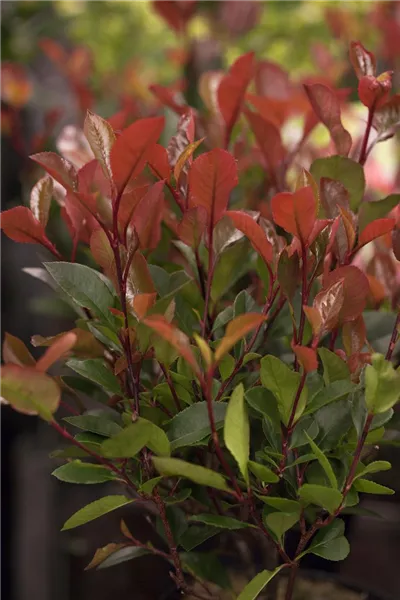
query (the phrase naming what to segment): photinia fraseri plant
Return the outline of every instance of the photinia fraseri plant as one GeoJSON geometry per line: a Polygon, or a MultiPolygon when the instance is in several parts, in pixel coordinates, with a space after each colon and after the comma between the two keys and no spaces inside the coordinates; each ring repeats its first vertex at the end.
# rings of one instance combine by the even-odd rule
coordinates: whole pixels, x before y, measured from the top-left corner
{"type": "Polygon", "coordinates": [[[391,468],[389,462],[371,459],[370,447],[382,440],[400,396],[400,371],[392,362],[400,333],[399,300],[399,194],[372,202],[365,199],[364,165],[371,150],[370,131],[382,127],[381,140],[395,132],[396,96],[388,98],[390,75],[375,77],[375,59],[359,42],[351,44],[350,59],[360,80],[359,95],[368,110],[368,122],[358,150],[340,118],[345,94],[323,82],[307,82],[304,90],[290,82],[284,71],[249,54],[240,57],[221,78],[212,97],[213,123],[218,123],[221,147],[209,147],[207,115],[181,105],[177,132],[163,147],[164,117],[140,118],[121,132],[92,111],[87,113],[83,129],[93,157],[80,168],[51,151],[30,157],[47,173],[32,189],[30,204],[3,211],[1,228],[12,241],[41,245],[52,257],[36,275],[56,288],[78,314],[74,329],[52,337],[33,336],[32,345],[47,347],[37,363],[21,341],[7,333],[3,344],[2,398],[17,411],[41,416],[67,443],[52,456],[65,462],[52,473],[62,482],[89,484],[111,481],[122,486],[124,493],[102,497],[74,513],[62,529],[73,529],[138,500],[153,505],[153,524],[167,546],[167,551],[136,539],[121,520],[122,540],[99,548],[87,568],[104,568],[151,552],[168,560],[177,589],[200,598],[216,598],[232,584],[219,555],[201,552],[201,543],[223,531],[247,529],[265,537],[280,557],[276,569],[260,571],[237,596],[240,600],[254,599],[279,572],[289,574],[285,600],[291,600],[301,557],[310,553],[334,561],[344,560],[350,551],[341,515],[356,509],[361,493],[392,494],[392,490],[373,481],[371,474],[391,468]],[[55,182],[64,192],[56,196],[71,239],[71,260],[66,259],[46,234],[55,182]],[[331,132],[333,155],[300,166],[310,130],[320,121],[331,132]],[[280,131],[291,114],[303,114],[304,132],[296,149],[287,149],[280,131]],[[263,193],[258,206],[247,206],[246,197],[252,193],[245,175],[252,161],[263,168],[263,193]],[[384,353],[373,326],[379,307],[390,322],[391,340],[384,353]],[[290,529],[298,532],[299,542],[294,554],[288,551],[285,536],[290,529]],[[78,247],[86,250],[91,266],[76,262],[78,247]],[[280,83],[283,98],[275,98],[271,72],[280,83]],[[53,376],[48,370],[57,362],[65,362],[61,375],[53,376]],[[94,410],[82,408],[87,395],[98,405],[94,410]]]}

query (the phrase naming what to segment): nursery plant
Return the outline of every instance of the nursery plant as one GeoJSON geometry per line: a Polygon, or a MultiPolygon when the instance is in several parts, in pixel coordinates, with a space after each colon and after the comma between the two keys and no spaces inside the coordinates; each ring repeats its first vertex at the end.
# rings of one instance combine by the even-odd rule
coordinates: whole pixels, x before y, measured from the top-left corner
{"type": "Polygon", "coordinates": [[[52,151],[30,157],[47,173],[33,187],[29,206],[18,206],[2,213],[2,231],[15,242],[41,245],[47,256],[43,268],[29,271],[48,284],[76,311],[75,327],[52,337],[33,336],[32,344],[45,350],[37,362],[22,341],[7,333],[3,345],[2,398],[17,411],[43,418],[66,444],[54,452],[54,477],[70,484],[112,483],[121,487],[119,494],[102,496],[69,517],[62,530],[69,530],[136,502],[152,509],[149,516],[159,537],[159,545],[136,539],[122,520],[121,531],[97,550],[88,568],[105,568],[152,552],[170,563],[170,575],[180,592],[202,599],[218,598],[232,586],[219,552],[202,552],[204,542],[225,532],[238,537],[246,530],[266,539],[276,554],[276,569],[260,571],[238,594],[240,600],[256,599],[275,576],[287,576],[286,600],[292,600],[299,564],[308,553],[333,561],[345,560],[350,551],[342,515],[356,511],[362,494],[393,494],[392,490],[374,481],[375,473],[390,469],[390,463],[376,458],[376,446],[383,442],[400,396],[400,371],[395,358],[400,329],[400,230],[399,193],[378,199],[365,185],[364,166],[375,146],[394,135],[400,123],[400,97],[391,93],[392,72],[377,73],[375,57],[358,42],[350,44],[349,57],[358,80],[358,96],[365,109],[366,124],[361,138],[354,140],[342,124],[341,111],[348,110],[348,90],[337,90],[321,79],[295,85],[279,67],[246,53],[226,73],[208,72],[201,82],[202,109],[193,110],[166,88],[153,85],[153,94],[180,116],[175,136],[165,140],[164,117],[150,116],[118,131],[100,116],[88,111],[83,129],[93,157],[80,169],[52,151]],[[70,254],[65,257],[45,229],[57,202],[71,239],[70,254]],[[320,155],[308,136],[320,121],[328,130],[332,140],[325,157],[320,155]],[[293,117],[303,124],[299,140],[290,147],[281,133],[293,117]],[[290,551],[285,540],[290,529],[298,533],[297,549],[290,551]],[[384,350],[380,341],[389,323],[390,343],[384,350]]]}

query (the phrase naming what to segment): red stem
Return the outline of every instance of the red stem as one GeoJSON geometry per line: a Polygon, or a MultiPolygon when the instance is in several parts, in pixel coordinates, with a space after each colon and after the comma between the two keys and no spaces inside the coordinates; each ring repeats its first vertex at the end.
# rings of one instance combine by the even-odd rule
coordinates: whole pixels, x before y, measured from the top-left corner
{"type": "Polygon", "coordinates": [[[392,355],[395,347],[398,340],[399,332],[398,334],[398,329],[400,325],[400,311],[399,311],[396,319],[392,333],[391,338],[388,349],[386,355],[386,360],[391,360],[392,355]]]}
{"type": "Polygon", "coordinates": [[[364,165],[366,161],[367,155],[367,147],[372,125],[373,118],[375,110],[375,102],[369,109],[368,113],[368,117],[367,124],[360,152],[359,163],[360,165],[364,165]]]}

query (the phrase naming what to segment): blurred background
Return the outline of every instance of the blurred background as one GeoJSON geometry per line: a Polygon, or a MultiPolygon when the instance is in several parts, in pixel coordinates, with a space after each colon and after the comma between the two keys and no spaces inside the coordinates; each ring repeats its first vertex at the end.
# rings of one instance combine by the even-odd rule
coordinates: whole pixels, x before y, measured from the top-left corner
{"type": "MultiPolygon", "coordinates": [[[[377,56],[378,71],[395,70],[394,91],[399,91],[400,61],[400,2],[293,2],[213,1],[155,2],[83,1],[1,1],[2,88],[1,93],[2,174],[1,185],[3,210],[28,201],[30,191],[39,174],[28,155],[45,150],[57,150],[79,167],[85,162],[86,145],[81,129],[87,108],[113,121],[114,129],[120,129],[136,118],[166,112],[166,139],[173,133],[182,100],[199,109],[208,104],[203,72],[225,69],[242,53],[254,50],[257,57],[278,64],[295,84],[307,77],[326,77],[342,88],[352,87],[351,108],[343,117],[346,127],[355,135],[365,127],[365,108],[357,104],[356,81],[347,56],[349,40],[359,40],[377,56]],[[162,107],[165,96],[171,109],[162,107]]],[[[2,411],[2,588],[5,600],[104,600],[112,594],[120,599],[153,600],[170,598],[171,585],[165,565],[147,557],[116,567],[111,571],[83,572],[96,548],[114,540],[119,522],[111,518],[67,534],[58,532],[65,519],[79,507],[97,497],[97,491],[78,490],[50,478],[53,462],[49,455],[59,441],[45,424],[7,409],[2,411]]],[[[363,503],[364,514],[348,519],[352,554],[340,568],[340,577],[374,594],[376,599],[400,598],[400,580],[397,563],[400,550],[400,500],[374,498],[363,503]]],[[[53,335],[70,327],[72,317],[45,286],[22,270],[38,268],[44,256],[34,247],[2,239],[2,329],[29,343],[32,334],[53,335]]],[[[367,182],[381,197],[399,189],[399,145],[394,138],[376,148],[367,163],[367,182]]],[[[400,463],[398,449],[383,449],[381,457],[392,461],[393,469],[385,481],[400,493],[400,463]]],[[[317,143],[325,147],[330,137],[322,125],[312,133],[317,143]]],[[[62,243],[69,244],[55,217],[51,220],[52,233],[62,243]]],[[[146,530],[146,521],[129,513],[132,530],[146,530]]],[[[317,567],[328,568],[321,559],[317,567]]]]}

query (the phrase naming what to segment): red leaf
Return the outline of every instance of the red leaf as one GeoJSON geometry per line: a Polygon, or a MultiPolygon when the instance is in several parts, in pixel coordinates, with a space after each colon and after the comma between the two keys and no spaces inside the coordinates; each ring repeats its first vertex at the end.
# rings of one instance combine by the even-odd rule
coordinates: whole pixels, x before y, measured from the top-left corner
{"type": "Polygon", "coordinates": [[[138,318],[141,319],[146,315],[149,310],[154,304],[157,296],[156,292],[152,292],[150,293],[146,293],[138,294],[133,298],[132,305],[135,312],[138,318]]]}
{"type": "Polygon", "coordinates": [[[291,94],[292,90],[288,75],[280,66],[274,63],[266,61],[259,61],[256,69],[255,82],[257,93],[262,96],[266,96],[280,101],[288,99],[291,94]]]}
{"type": "Polygon", "coordinates": [[[185,0],[184,2],[171,0],[153,0],[153,6],[157,13],[165,20],[169,27],[178,33],[180,33],[184,31],[188,22],[193,15],[196,7],[196,0],[185,0]]]}
{"type": "Polygon", "coordinates": [[[136,180],[135,182],[136,186],[132,187],[122,195],[118,216],[118,222],[121,233],[123,233],[123,239],[125,239],[127,230],[135,210],[138,205],[150,188],[150,183],[136,180]]]}
{"type": "Polygon", "coordinates": [[[272,198],[272,210],[274,221],[289,233],[297,237],[306,245],[313,230],[316,219],[317,203],[311,185],[300,189],[294,193],[284,192],[277,195],[272,198]]]}
{"type": "Polygon", "coordinates": [[[352,139],[349,133],[343,126],[341,120],[341,113],[339,100],[334,91],[324,85],[318,84],[306,85],[304,87],[310,102],[316,114],[320,120],[328,129],[335,144],[338,153],[347,157],[351,148],[352,143],[352,139]]]}
{"type": "Polygon", "coordinates": [[[364,273],[357,267],[351,265],[349,266],[342,266],[324,276],[323,285],[325,290],[342,279],[344,284],[343,290],[344,292],[344,298],[343,305],[340,311],[340,323],[356,319],[364,310],[369,292],[369,287],[368,280],[364,273]]]}
{"type": "Polygon", "coordinates": [[[187,112],[188,108],[187,104],[184,101],[183,96],[182,99],[178,93],[172,90],[167,87],[156,84],[152,84],[154,85],[149,86],[149,90],[156,96],[163,106],[166,106],[179,115],[183,115],[187,112]]]}
{"type": "Polygon", "coordinates": [[[228,74],[224,76],[219,85],[217,95],[219,108],[226,125],[226,140],[229,140],[232,129],[237,120],[241,110],[245,93],[248,86],[253,76],[254,68],[254,52],[250,52],[238,58],[232,65],[229,70],[228,74]]]}
{"type": "Polygon", "coordinates": [[[351,42],[350,45],[349,56],[350,54],[350,60],[353,67],[356,75],[359,80],[364,76],[375,76],[376,70],[376,62],[375,57],[372,52],[367,51],[361,43],[357,41],[358,42],[351,42]]]}
{"type": "Polygon", "coordinates": [[[1,213],[1,222],[0,226],[4,233],[11,239],[17,242],[26,243],[40,244],[46,247],[53,253],[58,253],[50,241],[46,236],[43,226],[33,215],[29,208],[22,206],[18,206],[1,213]]]}
{"type": "Polygon", "coordinates": [[[42,372],[46,372],[51,366],[68,352],[72,349],[78,339],[76,334],[72,332],[68,332],[55,340],[53,344],[48,348],[36,364],[36,370],[42,372]]]}
{"type": "Polygon", "coordinates": [[[251,331],[262,324],[267,318],[265,315],[254,313],[248,313],[240,315],[229,322],[224,336],[221,340],[215,352],[215,361],[218,362],[236,343],[238,341],[244,337],[251,331]]]}
{"type": "Polygon", "coordinates": [[[158,244],[161,238],[161,224],[164,208],[164,194],[163,189],[164,185],[164,181],[159,181],[150,187],[148,191],[138,204],[134,212],[131,224],[134,226],[139,239],[141,249],[153,250],[158,244]]]}
{"type": "Polygon", "coordinates": [[[285,150],[282,143],[280,133],[276,126],[259,115],[251,111],[245,109],[244,112],[252,130],[256,138],[258,144],[264,157],[268,168],[270,172],[273,172],[277,166],[281,164],[285,157],[285,150]]]}
{"type": "Polygon", "coordinates": [[[271,263],[273,259],[273,248],[260,225],[249,215],[240,211],[227,211],[225,214],[230,217],[235,227],[244,233],[248,239],[249,239],[255,250],[263,259],[267,263],[271,263]]]}
{"type": "Polygon", "coordinates": [[[164,316],[158,315],[151,315],[143,319],[143,323],[156,332],[160,336],[174,347],[177,351],[192,367],[197,373],[199,369],[195,357],[190,346],[189,338],[180,330],[166,320],[164,316]]]}
{"type": "Polygon", "coordinates": [[[113,177],[119,193],[124,190],[130,179],[138,175],[144,167],[146,162],[151,154],[152,148],[159,138],[164,128],[164,117],[155,117],[153,118],[141,119],[135,122],[123,131],[114,143],[111,150],[110,159],[113,177]]]}
{"type": "Polygon", "coordinates": [[[152,148],[150,154],[148,158],[148,163],[150,167],[155,174],[159,179],[163,179],[169,182],[170,176],[170,167],[167,152],[165,148],[159,144],[155,144],[152,148]]]}
{"type": "Polygon", "coordinates": [[[67,217],[68,217],[74,233],[78,239],[85,243],[89,243],[90,237],[94,229],[98,228],[98,223],[91,213],[92,212],[96,213],[97,211],[95,196],[90,194],[81,194],[67,193],[64,206],[67,217]]]}
{"type": "Polygon", "coordinates": [[[299,345],[292,344],[292,348],[299,362],[303,368],[306,373],[314,371],[318,369],[318,361],[316,351],[315,349],[299,345]]]}
{"type": "Polygon", "coordinates": [[[385,103],[392,87],[392,72],[386,72],[377,77],[369,76],[365,76],[360,79],[358,87],[359,100],[367,107],[370,109],[374,106],[374,109],[382,107],[385,103]]]}
{"type": "Polygon", "coordinates": [[[353,321],[344,324],[342,330],[342,337],[343,343],[347,356],[350,356],[357,353],[361,352],[366,340],[366,328],[364,320],[361,314],[358,318],[353,321]]]}
{"type": "Polygon", "coordinates": [[[231,191],[236,186],[238,181],[236,161],[230,153],[221,149],[217,148],[201,155],[193,162],[189,172],[189,184],[190,192],[189,203],[191,207],[202,206],[207,210],[207,219],[213,227],[221,216],[227,207],[231,191]]]}
{"type": "Polygon", "coordinates": [[[392,246],[394,255],[397,260],[400,261],[400,228],[397,228],[393,230],[392,235],[392,246]]]}
{"type": "Polygon", "coordinates": [[[41,166],[59,183],[68,191],[76,191],[78,188],[78,183],[77,172],[72,163],[53,152],[45,152],[36,154],[29,157],[41,166]]]}
{"type": "MultiPolygon", "coordinates": [[[[331,331],[337,327],[339,323],[339,315],[344,303],[344,279],[339,279],[319,292],[315,297],[313,303],[313,307],[318,313],[320,318],[318,330],[319,335],[327,331],[331,331]]],[[[313,324],[313,321],[309,321],[313,324]]]]}
{"type": "Polygon", "coordinates": [[[185,211],[182,219],[177,228],[177,235],[184,243],[193,248],[197,248],[198,247],[206,227],[207,219],[207,213],[203,206],[198,206],[185,211]]]}
{"type": "Polygon", "coordinates": [[[395,225],[395,220],[391,218],[382,218],[371,222],[364,228],[359,237],[357,249],[361,248],[361,247],[375,239],[392,231],[395,225]]]}

